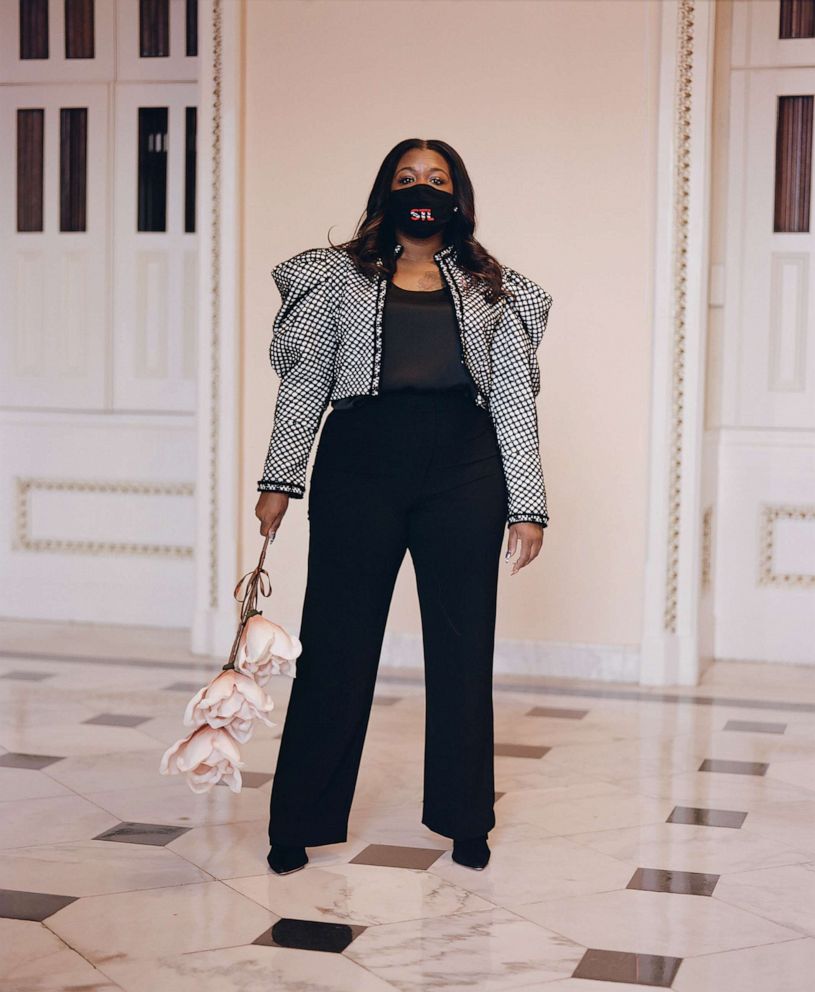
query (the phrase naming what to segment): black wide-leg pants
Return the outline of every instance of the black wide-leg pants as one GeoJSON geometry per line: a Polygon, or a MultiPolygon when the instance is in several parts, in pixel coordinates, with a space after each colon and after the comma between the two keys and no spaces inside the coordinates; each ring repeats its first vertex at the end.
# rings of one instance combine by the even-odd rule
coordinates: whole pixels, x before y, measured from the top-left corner
{"type": "Polygon", "coordinates": [[[440,390],[382,392],[349,409],[332,409],[322,427],[308,494],[309,541],[307,582],[299,634],[303,646],[287,709],[271,796],[269,839],[274,844],[313,846],[345,842],[393,588],[407,549],[414,564],[422,620],[425,678],[425,727],[423,823],[433,831],[455,839],[485,834],[495,825],[494,798],[492,681],[498,573],[507,511],[505,484],[497,441],[489,413],[477,405],[465,388],[440,390]]]}

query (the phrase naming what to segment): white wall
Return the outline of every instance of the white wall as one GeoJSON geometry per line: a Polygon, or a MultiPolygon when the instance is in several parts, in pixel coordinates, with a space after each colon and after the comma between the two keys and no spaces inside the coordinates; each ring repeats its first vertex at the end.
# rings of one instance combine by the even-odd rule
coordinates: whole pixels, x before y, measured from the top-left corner
{"type": "MultiPolygon", "coordinates": [[[[444,138],[461,152],[475,184],[479,224],[475,234],[501,261],[529,274],[553,294],[555,302],[541,351],[542,391],[539,401],[542,452],[551,516],[540,559],[514,577],[501,577],[497,637],[555,644],[638,649],[641,627],[648,455],[651,276],[658,4],[630,0],[551,0],[540,2],[393,2],[247,0],[245,27],[242,458],[243,513],[240,558],[244,571],[255,563],[261,542],[253,505],[271,427],[276,380],[267,360],[271,321],[279,302],[269,271],[277,261],[305,248],[351,237],[380,160],[394,143],[409,136],[444,138]]],[[[308,535],[304,501],[290,500],[288,515],[266,559],[275,589],[267,615],[297,625],[304,586],[308,535]]],[[[406,558],[390,616],[388,633],[418,635],[420,625],[411,562],[406,558]]]]}

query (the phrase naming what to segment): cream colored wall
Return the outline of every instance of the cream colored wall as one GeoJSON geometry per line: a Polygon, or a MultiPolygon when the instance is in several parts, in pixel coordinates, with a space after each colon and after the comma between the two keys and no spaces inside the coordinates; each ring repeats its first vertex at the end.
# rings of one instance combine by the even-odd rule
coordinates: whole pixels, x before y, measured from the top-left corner
{"type": "MultiPolygon", "coordinates": [[[[650,341],[649,318],[659,4],[634,0],[548,0],[544,2],[392,2],[246,0],[242,437],[244,506],[241,561],[248,570],[256,560],[261,541],[253,507],[271,426],[277,380],[267,360],[271,321],[280,302],[269,273],[274,263],[303,249],[350,237],[382,157],[395,142],[410,136],[442,138],[460,150],[474,182],[479,220],[476,235],[496,257],[540,282],[555,298],[541,352],[542,392],[539,401],[542,455],[552,517],[540,558],[512,578],[502,565],[497,637],[610,645],[638,645],[640,638],[646,521],[650,341]]],[[[266,560],[275,589],[268,616],[298,624],[305,580],[308,539],[305,500],[290,500],[288,514],[266,560]]],[[[412,566],[406,555],[389,619],[391,632],[419,633],[420,625],[412,566]]]]}

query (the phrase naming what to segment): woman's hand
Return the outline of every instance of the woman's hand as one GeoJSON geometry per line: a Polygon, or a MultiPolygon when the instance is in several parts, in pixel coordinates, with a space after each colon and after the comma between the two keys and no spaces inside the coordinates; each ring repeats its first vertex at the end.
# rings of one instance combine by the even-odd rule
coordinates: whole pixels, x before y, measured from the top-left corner
{"type": "Polygon", "coordinates": [[[279,492],[262,492],[255,507],[255,515],[261,521],[260,534],[265,537],[270,533],[275,533],[278,529],[288,506],[289,498],[287,494],[279,492]]]}
{"type": "Polygon", "coordinates": [[[530,522],[521,522],[510,525],[505,561],[510,561],[519,544],[521,551],[520,556],[514,563],[510,574],[513,575],[536,558],[542,546],[544,529],[541,525],[530,522]]]}

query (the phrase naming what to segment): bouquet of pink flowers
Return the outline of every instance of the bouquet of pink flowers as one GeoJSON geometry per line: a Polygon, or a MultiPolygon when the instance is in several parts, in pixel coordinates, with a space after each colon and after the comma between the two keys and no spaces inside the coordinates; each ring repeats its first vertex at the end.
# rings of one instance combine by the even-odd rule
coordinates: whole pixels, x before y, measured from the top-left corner
{"type": "Polygon", "coordinates": [[[296,660],[302,650],[301,642],[280,626],[264,618],[257,606],[258,590],[267,598],[271,592],[269,577],[263,565],[271,534],[266,537],[257,567],[242,577],[236,586],[234,596],[242,604],[240,621],[228,660],[221,672],[188,701],[183,720],[184,725],[193,728],[189,735],[175,742],[162,756],[159,768],[161,774],[185,774],[192,792],[205,793],[222,779],[233,792],[239,792],[242,784],[240,769],[243,765],[238,746],[251,738],[256,720],[261,720],[270,727],[275,725],[268,716],[274,705],[264,687],[275,673],[296,677],[296,660]],[[246,580],[246,590],[241,597],[240,590],[246,580]]]}

